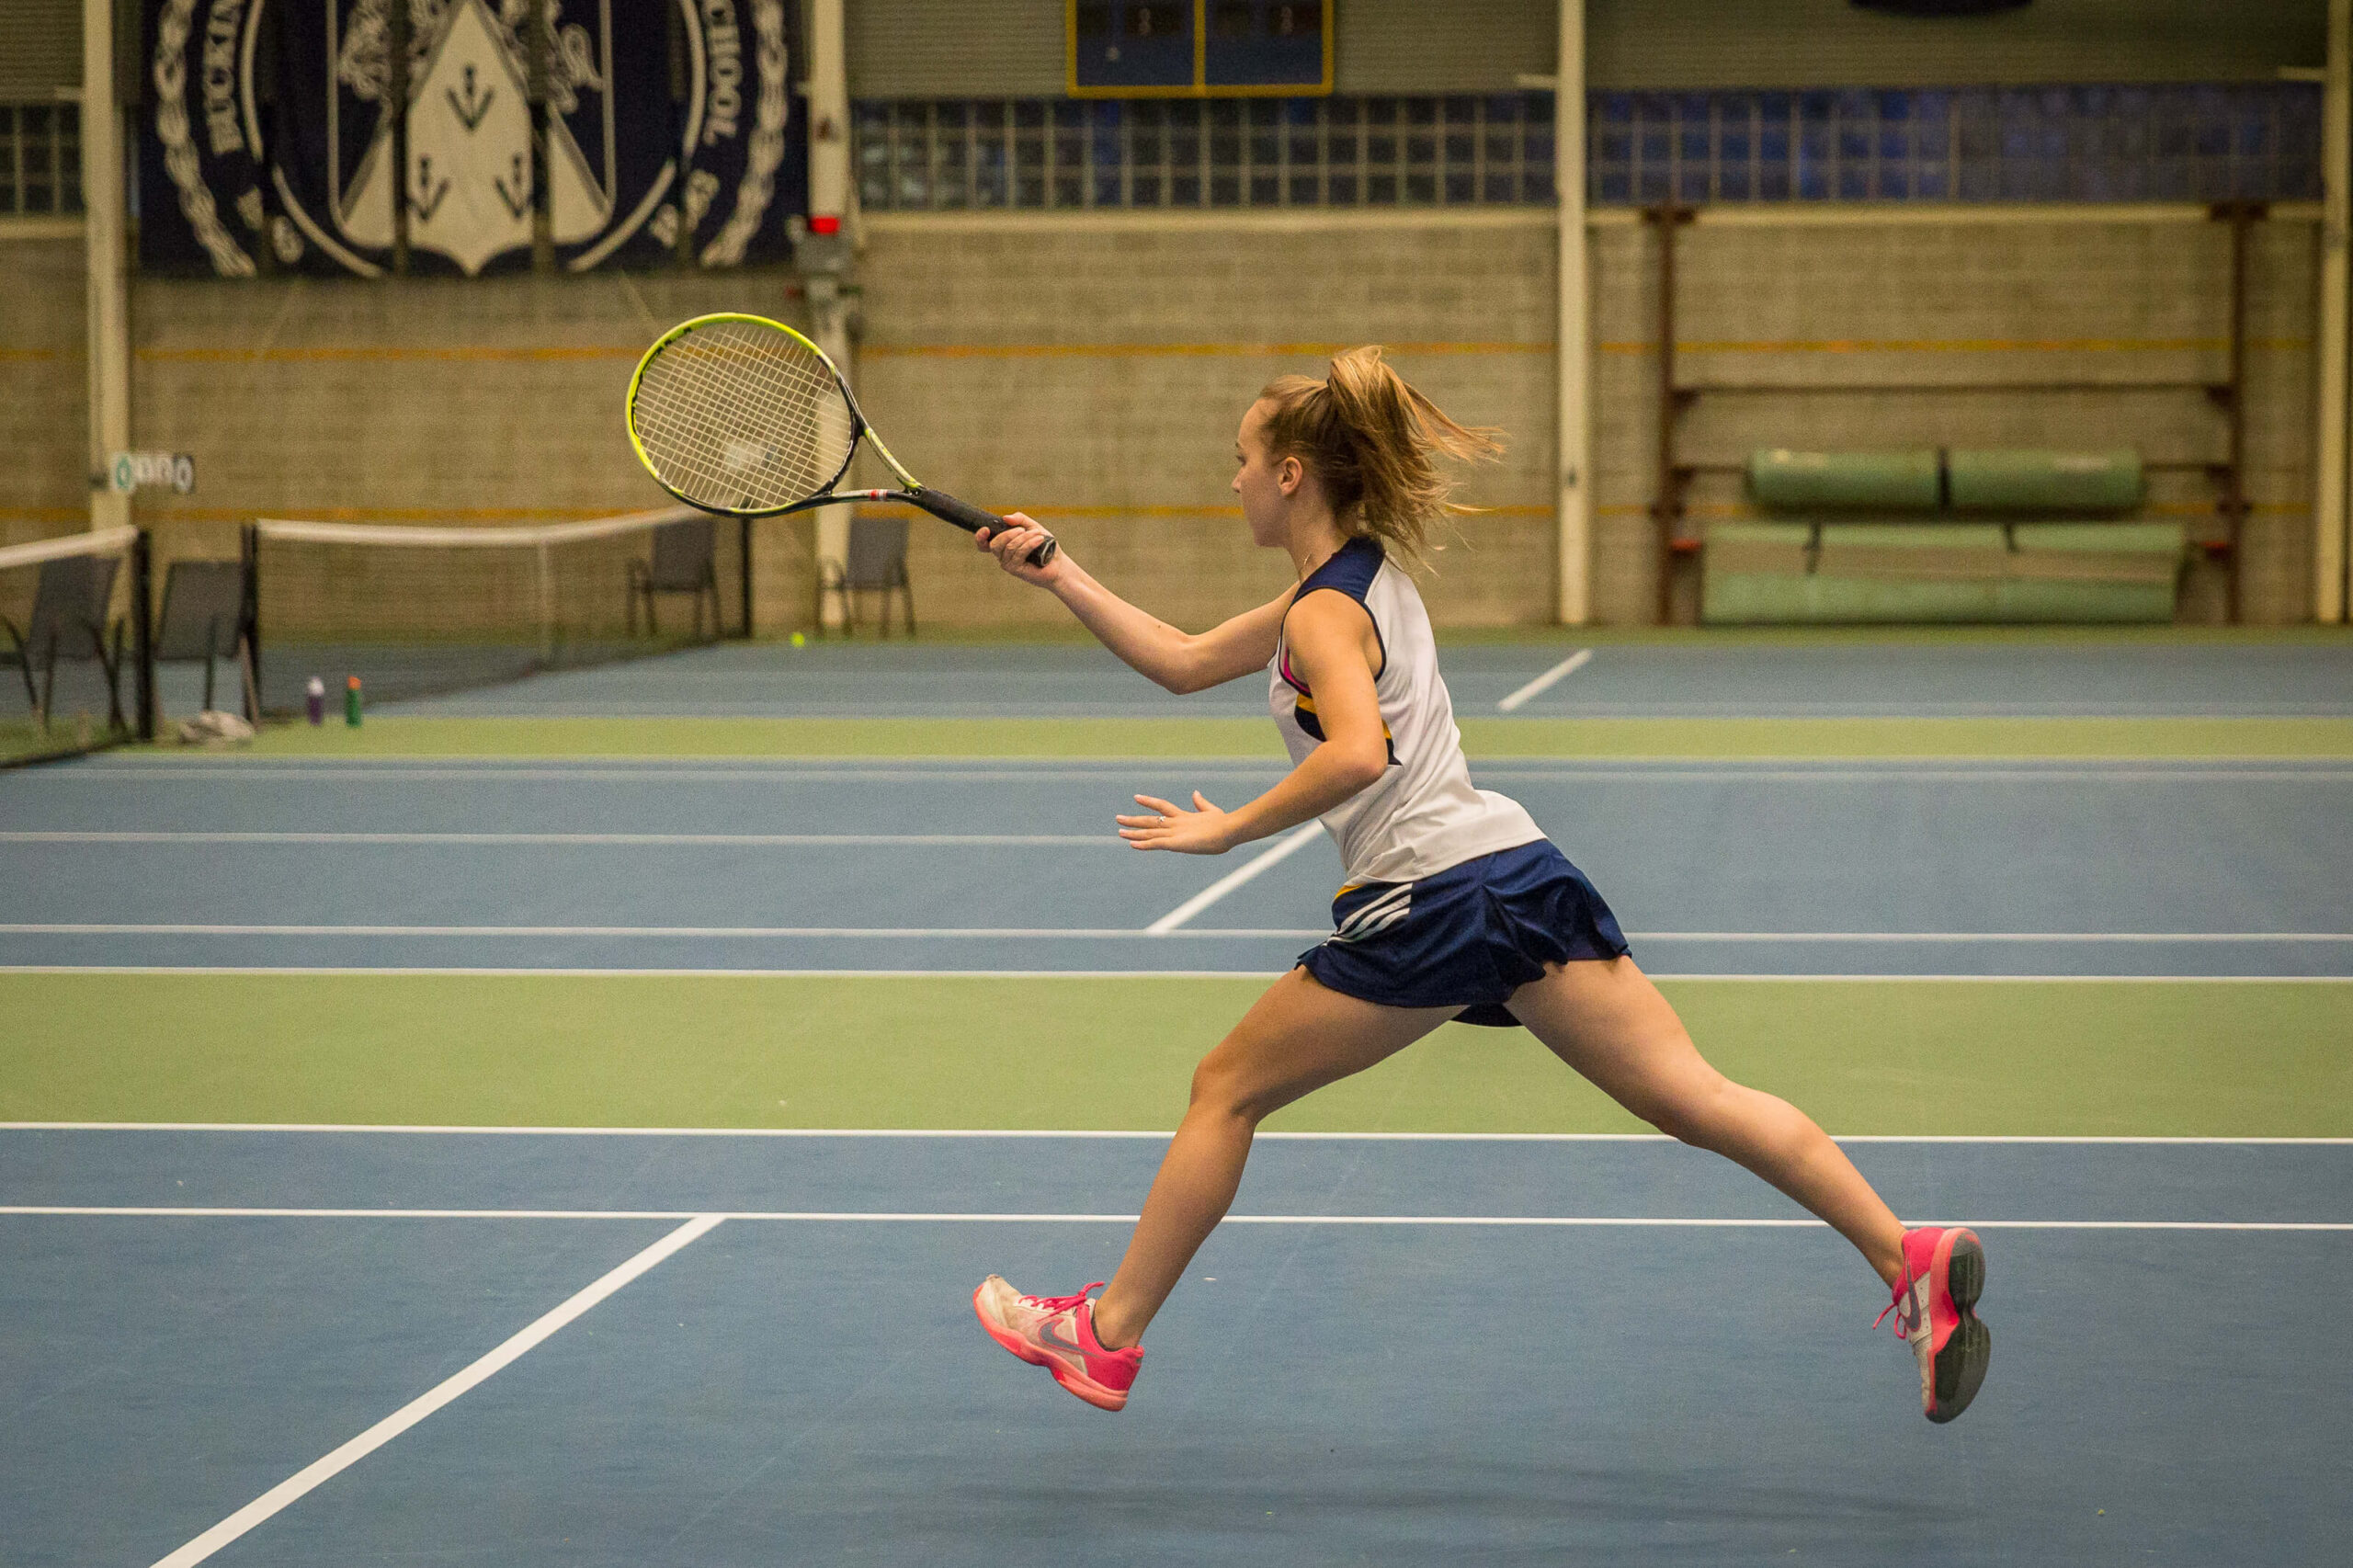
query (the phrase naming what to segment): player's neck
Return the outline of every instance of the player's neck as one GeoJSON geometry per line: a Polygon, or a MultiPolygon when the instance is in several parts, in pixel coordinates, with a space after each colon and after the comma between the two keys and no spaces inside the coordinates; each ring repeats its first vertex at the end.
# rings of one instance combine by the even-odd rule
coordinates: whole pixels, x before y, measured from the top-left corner
{"type": "Polygon", "coordinates": [[[1347,540],[1336,519],[1327,509],[1293,518],[1287,548],[1302,582],[1340,550],[1347,540]]]}

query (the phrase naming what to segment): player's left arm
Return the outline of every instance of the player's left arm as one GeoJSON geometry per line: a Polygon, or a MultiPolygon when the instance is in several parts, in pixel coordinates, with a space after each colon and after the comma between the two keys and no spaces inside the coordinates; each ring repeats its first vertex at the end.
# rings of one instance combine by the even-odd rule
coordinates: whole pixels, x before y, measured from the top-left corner
{"type": "Polygon", "coordinates": [[[1326,812],[1381,779],[1388,766],[1389,746],[1375,687],[1375,669],[1383,654],[1370,615],[1358,602],[1337,591],[1318,591],[1292,604],[1282,627],[1292,665],[1311,689],[1325,737],[1289,776],[1264,795],[1231,812],[1222,811],[1195,790],[1192,810],[1141,794],[1135,801],[1153,814],[1119,816],[1121,835],[1138,848],[1211,855],[1272,835],[1326,812]]]}

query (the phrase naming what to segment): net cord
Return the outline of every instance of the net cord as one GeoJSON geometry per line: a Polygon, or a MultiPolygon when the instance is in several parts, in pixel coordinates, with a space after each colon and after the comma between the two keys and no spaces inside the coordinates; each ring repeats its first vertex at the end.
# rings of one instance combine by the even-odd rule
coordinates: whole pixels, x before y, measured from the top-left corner
{"type": "Polygon", "coordinates": [[[706,514],[692,507],[680,506],[551,525],[466,528],[348,523],[260,518],[253,526],[260,540],[327,544],[545,549],[558,545],[628,534],[667,523],[698,519],[706,514]]]}
{"type": "Polygon", "coordinates": [[[84,555],[127,554],[140,532],[137,528],[127,526],[106,529],[90,530],[20,545],[0,547],[0,570],[11,569],[84,555]]]}

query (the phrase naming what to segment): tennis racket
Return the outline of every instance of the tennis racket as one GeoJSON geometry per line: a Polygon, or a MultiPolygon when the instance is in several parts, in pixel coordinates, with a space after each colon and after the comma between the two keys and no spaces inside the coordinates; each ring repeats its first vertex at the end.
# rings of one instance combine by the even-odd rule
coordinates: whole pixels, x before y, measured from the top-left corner
{"type": "MultiPolygon", "coordinates": [[[[627,424],[633,449],[657,483],[683,502],[705,511],[737,517],[767,517],[856,501],[909,504],[971,532],[1005,529],[1006,518],[918,483],[874,434],[836,365],[809,338],[783,324],[750,314],[725,312],[695,317],[669,330],[642,357],[628,388],[627,424]],[[838,490],[862,441],[901,483],[901,489],[838,490]]],[[[1051,562],[1059,548],[1051,536],[1027,556],[1032,567],[1051,562]]]]}

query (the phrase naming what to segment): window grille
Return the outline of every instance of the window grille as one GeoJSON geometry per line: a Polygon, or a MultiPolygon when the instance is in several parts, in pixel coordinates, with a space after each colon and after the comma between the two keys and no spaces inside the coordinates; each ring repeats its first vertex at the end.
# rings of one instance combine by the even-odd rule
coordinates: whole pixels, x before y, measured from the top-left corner
{"type": "Polygon", "coordinates": [[[79,214],[82,210],[79,106],[66,103],[0,104],[0,216],[79,214]]]}
{"type": "MultiPolygon", "coordinates": [[[[1851,201],[2071,201],[2316,199],[2320,194],[2320,91],[2310,84],[2278,84],[1589,94],[1587,199],[1596,205],[1851,201]]],[[[1074,101],[1058,99],[870,101],[856,106],[859,193],[868,210],[1131,208],[1188,209],[1548,204],[1554,199],[1552,98],[1549,93],[1490,96],[1074,101]]]]}

